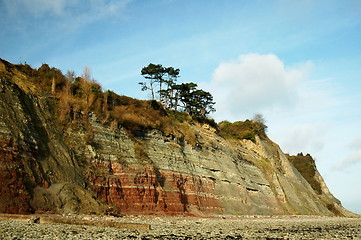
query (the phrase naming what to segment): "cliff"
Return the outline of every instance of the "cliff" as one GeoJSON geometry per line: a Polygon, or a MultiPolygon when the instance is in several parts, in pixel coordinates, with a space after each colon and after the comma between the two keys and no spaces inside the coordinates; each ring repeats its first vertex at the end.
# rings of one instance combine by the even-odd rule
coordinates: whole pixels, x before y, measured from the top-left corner
{"type": "Polygon", "coordinates": [[[96,83],[86,83],[80,79],[70,82],[57,70],[46,65],[36,70],[27,65],[14,65],[1,59],[0,69],[0,213],[32,213],[37,212],[101,214],[183,214],[203,216],[222,214],[238,215],[243,214],[278,215],[291,214],[337,215],[352,216],[329,191],[323,180],[315,168],[312,180],[299,171],[295,162],[264,134],[254,134],[251,140],[244,138],[226,138],[211,121],[200,122],[183,113],[166,111],[156,102],[142,101],[116,95],[110,92],[103,93],[96,83]]]}

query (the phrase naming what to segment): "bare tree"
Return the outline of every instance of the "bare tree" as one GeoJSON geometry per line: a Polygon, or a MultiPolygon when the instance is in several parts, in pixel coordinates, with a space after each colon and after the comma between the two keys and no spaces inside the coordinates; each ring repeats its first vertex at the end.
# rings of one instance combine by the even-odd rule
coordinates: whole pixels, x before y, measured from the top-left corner
{"type": "Polygon", "coordinates": [[[264,123],[266,123],[266,121],[263,115],[259,113],[257,113],[257,115],[256,113],[252,119],[252,121],[256,123],[256,128],[257,126],[256,132],[260,134],[260,133],[265,134],[267,130],[268,126],[264,123]]]}
{"type": "Polygon", "coordinates": [[[91,70],[88,66],[84,66],[83,70],[81,86],[83,89],[86,100],[87,105],[88,104],[89,98],[89,96],[91,92],[91,82],[95,81],[92,78],[91,74],[91,70]]]}
{"type": "Polygon", "coordinates": [[[84,66],[83,71],[82,78],[86,81],[90,82],[92,81],[91,70],[89,66],[84,66]]]}
{"type": "Polygon", "coordinates": [[[68,70],[65,77],[66,77],[66,78],[70,83],[74,83],[75,79],[76,79],[76,75],[74,71],[70,70],[68,70]]]}

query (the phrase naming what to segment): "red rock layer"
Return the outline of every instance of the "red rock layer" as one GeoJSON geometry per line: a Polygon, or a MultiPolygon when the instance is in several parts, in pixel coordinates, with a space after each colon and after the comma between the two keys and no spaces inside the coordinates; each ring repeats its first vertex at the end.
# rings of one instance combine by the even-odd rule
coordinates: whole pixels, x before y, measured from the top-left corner
{"type": "Polygon", "coordinates": [[[27,175],[24,171],[24,166],[21,160],[21,150],[17,144],[8,137],[7,138],[3,134],[0,138],[0,157],[1,161],[0,170],[0,197],[2,198],[0,202],[0,210],[6,213],[28,213],[32,211],[29,202],[31,198],[29,192],[24,183],[28,182],[27,175]]]}
{"type": "Polygon", "coordinates": [[[101,200],[118,208],[122,213],[165,214],[177,214],[182,213],[195,215],[206,212],[210,214],[218,213],[222,213],[223,209],[216,198],[213,181],[194,176],[188,173],[184,173],[158,169],[150,164],[148,165],[141,165],[135,164],[131,166],[126,166],[116,163],[112,163],[111,168],[107,169],[99,163],[95,165],[99,171],[103,171],[103,174],[98,174],[90,176],[89,181],[92,185],[93,193],[101,200]]]}

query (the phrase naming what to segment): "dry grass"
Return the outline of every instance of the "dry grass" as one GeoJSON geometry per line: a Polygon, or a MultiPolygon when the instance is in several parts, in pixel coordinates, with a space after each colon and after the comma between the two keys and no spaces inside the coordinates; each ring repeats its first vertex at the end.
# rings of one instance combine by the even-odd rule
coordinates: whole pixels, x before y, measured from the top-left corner
{"type": "Polygon", "coordinates": [[[50,67],[45,63],[38,69],[34,69],[26,64],[14,65],[5,61],[1,65],[2,74],[5,73],[13,78],[20,76],[19,85],[28,87],[31,86],[33,92],[45,93],[49,96],[53,96],[54,102],[53,110],[57,115],[53,117],[64,127],[81,125],[87,128],[92,126],[89,123],[89,117],[90,113],[94,113],[102,124],[109,127],[114,130],[118,128],[125,128],[132,137],[137,137],[144,134],[151,129],[156,129],[162,132],[166,135],[170,135],[190,143],[196,143],[195,134],[190,126],[196,122],[189,114],[182,112],[165,110],[159,102],[139,100],[125,96],[120,96],[111,91],[103,91],[100,85],[93,81],[87,81],[83,78],[79,77],[75,78],[68,78],[62,74],[60,70],[50,67]]]}
{"type": "Polygon", "coordinates": [[[235,140],[247,139],[253,141],[255,141],[255,136],[259,133],[257,123],[254,122],[249,120],[245,120],[247,121],[238,121],[233,123],[227,122],[229,121],[224,121],[218,124],[219,128],[220,135],[227,139],[237,139],[235,140]]]}

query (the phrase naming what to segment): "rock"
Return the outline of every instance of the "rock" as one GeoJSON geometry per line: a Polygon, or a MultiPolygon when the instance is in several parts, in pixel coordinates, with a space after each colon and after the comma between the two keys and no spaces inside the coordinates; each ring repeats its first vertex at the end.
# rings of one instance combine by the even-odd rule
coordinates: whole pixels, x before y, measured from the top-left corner
{"type": "Polygon", "coordinates": [[[133,135],[121,125],[113,124],[101,124],[95,113],[73,112],[73,121],[68,124],[61,123],[56,114],[60,100],[43,90],[38,88],[28,80],[28,73],[15,65],[0,59],[0,77],[1,81],[0,112],[0,211],[6,213],[67,213],[98,214],[105,213],[110,215],[131,214],[185,215],[194,216],[227,215],[280,215],[289,214],[336,215],[351,216],[352,213],[343,208],[340,202],[330,194],[321,176],[316,171],[314,179],[322,189],[322,194],[314,190],[310,184],[290,162],[278,146],[265,136],[255,136],[255,140],[228,141],[220,136],[212,127],[198,123],[186,125],[191,138],[169,135],[157,129],[142,129],[133,135]]]}
{"type": "MultiPolygon", "coordinates": [[[[151,216],[139,218],[131,216],[119,219],[114,219],[115,222],[129,222],[135,224],[151,224],[153,228],[137,229],[121,229],[110,227],[82,225],[62,224],[53,223],[51,224],[29,224],[25,222],[11,221],[0,221],[0,238],[3,239],[118,239],[312,239],[359,239],[361,236],[361,218],[323,217],[307,216],[289,217],[285,216],[276,218],[270,217],[247,218],[241,217],[224,218],[169,217],[157,217],[151,216]],[[176,221],[176,225],[171,223],[176,221]],[[201,224],[194,224],[198,222],[201,224]]],[[[81,217],[77,216],[72,220],[74,221],[81,217]]],[[[101,221],[100,217],[94,221],[101,221]]]]}
{"type": "Polygon", "coordinates": [[[36,224],[40,223],[40,217],[36,216],[32,217],[28,220],[28,223],[38,223],[36,224]]]}

